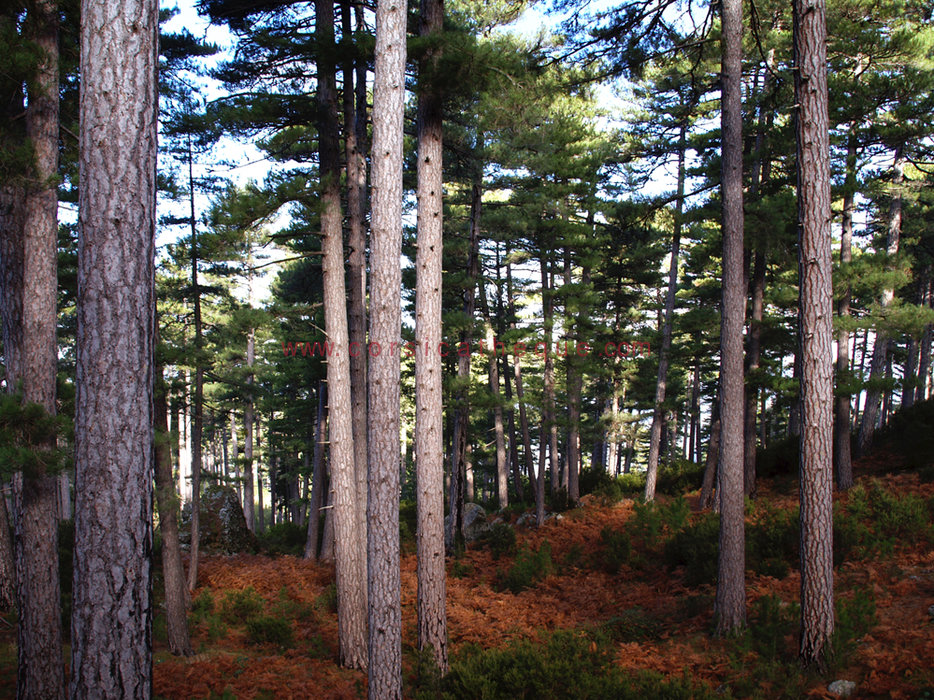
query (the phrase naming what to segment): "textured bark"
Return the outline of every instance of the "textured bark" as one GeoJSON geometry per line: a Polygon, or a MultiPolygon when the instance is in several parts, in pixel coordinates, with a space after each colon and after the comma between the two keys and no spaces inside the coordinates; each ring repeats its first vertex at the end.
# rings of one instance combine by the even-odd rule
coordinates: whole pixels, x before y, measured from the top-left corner
{"type": "Polygon", "coordinates": [[[693,462],[700,463],[699,431],[700,411],[700,391],[701,393],[699,366],[695,364],[692,375],[691,392],[690,421],[690,429],[688,455],[688,459],[693,462]]]}
{"type": "Polygon", "coordinates": [[[321,188],[321,224],[324,280],[324,311],[328,340],[339,350],[328,358],[327,370],[328,388],[329,438],[334,514],[334,539],[338,596],[339,649],[341,665],[361,669],[366,667],[366,563],[356,510],[358,501],[354,457],[350,386],[349,343],[344,272],[339,183],[340,169],[335,79],[335,69],[331,59],[334,40],[333,6],[330,0],[315,0],[316,37],[321,50],[318,65],[317,99],[321,188]]]}
{"type": "Polygon", "coordinates": [[[666,296],[664,322],[660,348],[654,407],[650,436],[650,445],[646,477],[645,500],[650,501],[654,499],[656,486],[661,440],[661,428],[663,416],[671,349],[673,320],[676,297],[685,182],[686,130],[686,124],[682,123],[679,134],[678,153],[676,204],[674,216],[668,286],[666,296]]]}
{"type": "MultiPolygon", "coordinates": [[[[443,230],[442,107],[439,81],[434,74],[441,50],[433,48],[419,62],[417,191],[418,205],[417,229],[415,336],[419,345],[415,359],[416,411],[415,433],[417,513],[417,594],[418,642],[420,650],[430,649],[436,666],[444,674],[448,669],[447,645],[444,521],[444,466],[441,341],[442,337],[442,270],[443,230]]],[[[442,31],[443,5],[441,0],[422,0],[420,10],[420,35],[431,41],[442,31]]]]}
{"type": "Polygon", "coordinates": [[[716,631],[720,635],[734,633],[745,624],[745,581],[743,473],[744,426],[743,333],[746,294],[743,270],[743,174],[741,94],[742,8],[740,0],[725,0],[722,4],[721,119],[722,128],[723,276],[721,335],[720,409],[721,433],[718,476],[721,520],[718,576],[715,606],[716,631]]]}
{"type": "Polygon", "coordinates": [[[492,410],[496,461],[496,496],[499,509],[504,509],[508,507],[508,469],[502,404],[500,399],[498,361],[496,356],[495,337],[485,294],[481,289],[480,294],[486,319],[485,342],[489,350],[488,363],[488,382],[493,402],[492,410]]]}
{"type": "Polygon", "coordinates": [[[823,664],[834,627],[832,489],[832,409],[833,403],[830,161],[825,12],[824,0],[794,0],[794,39],[797,152],[800,310],[802,427],[801,438],[801,634],[800,655],[805,664],[823,664]]]}
{"type": "Polygon", "coordinates": [[[13,549],[13,536],[6,503],[6,486],[0,483],[0,611],[8,612],[16,606],[15,581],[15,571],[13,549]]]}
{"type": "MultiPolygon", "coordinates": [[[[566,386],[568,409],[568,423],[566,463],[568,504],[577,505],[580,497],[579,486],[581,455],[580,432],[583,377],[576,346],[580,341],[578,316],[581,312],[579,307],[572,311],[567,308],[573,301],[570,294],[565,294],[565,314],[568,319],[568,335],[565,346],[566,386]],[[571,351],[567,351],[570,345],[571,351]]],[[[564,249],[564,286],[572,290],[572,269],[571,252],[569,248],[564,249]]],[[[589,214],[589,222],[592,227],[592,214],[589,214]]]]}
{"type": "Polygon", "coordinates": [[[382,352],[371,358],[369,370],[369,472],[367,553],[368,559],[369,638],[368,695],[373,700],[391,700],[402,697],[401,616],[399,545],[400,353],[389,350],[401,337],[401,276],[403,139],[406,45],[406,6],[391,0],[377,0],[376,25],[372,165],[373,180],[371,232],[370,341],[382,347],[382,352]]]}
{"type": "MultiPolygon", "coordinates": [[[[29,6],[23,30],[38,50],[38,63],[28,90],[28,105],[25,118],[26,135],[32,147],[33,167],[27,175],[22,214],[22,231],[3,231],[4,235],[13,233],[13,245],[21,245],[22,272],[15,277],[20,286],[12,289],[4,286],[3,292],[20,296],[12,303],[19,313],[19,323],[3,334],[10,337],[11,356],[15,358],[8,370],[8,386],[13,389],[21,382],[24,401],[41,404],[49,414],[55,414],[57,346],[56,337],[57,261],[57,201],[56,184],[58,161],[58,16],[56,3],[43,0],[29,6]]],[[[23,698],[61,698],[64,694],[64,671],[61,661],[61,629],[57,521],[59,486],[58,475],[17,473],[12,480],[13,551],[19,624],[17,640],[18,656],[17,695],[23,698]]],[[[35,446],[39,450],[54,448],[52,444],[35,446]]]]}
{"type": "MultiPolygon", "coordinates": [[[[848,391],[838,390],[834,408],[834,446],[833,457],[838,489],[845,492],[854,485],[851,450],[851,396],[848,391]]],[[[845,271],[852,259],[853,214],[855,205],[857,151],[856,134],[852,129],[848,139],[842,213],[840,259],[841,267],[845,271]]],[[[836,378],[839,384],[846,384],[850,377],[850,361],[849,352],[850,336],[846,328],[842,327],[837,332],[836,378]]],[[[838,313],[842,320],[850,315],[851,289],[847,284],[838,305],[838,313]]]]}
{"type": "MultiPolygon", "coordinates": [[[[885,374],[889,356],[889,337],[885,329],[876,327],[870,373],[863,414],[858,437],[858,456],[865,455],[872,444],[875,428],[879,418],[880,402],[883,393],[880,384],[885,374]]],[[[888,215],[886,253],[891,265],[899,251],[902,221],[904,169],[905,161],[902,144],[895,148],[893,168],[893,183],[892,198],[888,215]]],[[[879,303],[884,314],[894,301],[894,288],[884,288],[879,303]]]]}
{"type": "Polygon", "coordinates": [[[710,436],[708,442],[708,448],[705,461],[705,468],[699,502],[700,507],[704,509],[714,507],[715,485],[717,478],[720,449],[721,424],[720,415],[720,401],[718,395],[711,410],[710,436]]]}
{"type": "MultiPolygon", "coordinates": [[[[918,380],[916,388],[916,401],[923,401],[927,399],[927,389],[931,360],[932,335],[933,327],[929,324],[925,328],[920,341],[918,380]]],[[[929,264],[925,269],[924,274],[927,285],[924,291],[925,306],[932,306],[932,270],[929,264]]]]}
{"type": "Polygon", "coordinates": [[[175,655],[188,656],[193,655],[187,620],[188,592],[181,555],[178,520],[179,502],[175,489],[172,460],[169,442],[166,393],[161,367],[157,366],[155,370],[154,405],[154,427],[155,493],[158,506],[160,528],[162,537],[162,565],[167,626],[167,638],[170,652],[175,655]]]}
{"type": "Polygon", "coordinates": [[[745,390],[744,423],[744,492],[747,497],[756,497],[756,431],[759,390],[755,383],[757,380],[755,374],[760,367],[762,323],[764,315],[764,295],[766,272],[766,259],[765,252],[759,248],[754,255],[751,297],[750,321],[746,344],[745,367],[747,378],[745,390]]]}
{"type": "Polygon", "coordinates": [[[325,471],[326,417],[326,383],[320,382],[318,389],[318,404],[315,425],[315,438],[313,462],[312,490],[309,508],[309,514],[304,558],[314,561],[318,559],[318,543],[322,509],[324,502],[326,475],[325,471]]]}
{"type": "Polygon", "coordinates": [[[153,386],[154,258],[157,103],[156,58],[158,7],[154,0],[133,0],[106,4],[82,1],[81,30],[82,87],[81,102],[78,292],[77,314],[76,493],[71,696],[75,698],[148,698],[152,696],[151,603],[153,386]]]}
{"type": "MultiPolygon", "coordinates": [[[[356,87],[362,87],[362,96],[354,92],[355,85],[353,52],[345,49],[346,57],[342,67],[343,83],[343,110],[347,188],[348,255],[348,328],[350,348],[356,349],[350,354],[351,408],[355,475],[357,528],[361,538],[367,529],[366,515],[367,467],[367,366],[366,337],[366,166],[365,155],[367,106],[366,102],[365,65],[361,57],[356,60],[356,87]]],[[[341,0],[342,35],[348,40],[351,35],[350,1],[341,0]]],[[[357,30],[363,32],[362,19],[358,16],[357,30]]]]}

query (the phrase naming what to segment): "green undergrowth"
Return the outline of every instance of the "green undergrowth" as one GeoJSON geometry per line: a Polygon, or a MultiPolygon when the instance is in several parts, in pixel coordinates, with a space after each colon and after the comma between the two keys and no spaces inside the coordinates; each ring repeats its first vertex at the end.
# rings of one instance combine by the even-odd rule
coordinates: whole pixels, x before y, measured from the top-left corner
{"type": "Polygon", "coordinates": [[[659,674],[648,672],[632,672],[621,669],[615,662],[615,648],[611,638],[602,632],[566,630],[543,634],[543,641],[517,640],[495,649],[484,649],[473,645],[462,648],[452,658],[450,671],[444,678],[429,675],[413,689],[415,698],[422,700],[437,698],[447,700],[497,700],[540,699],[561,700],[644,700],[648,698],[684,699],[730,698],[686,677],[667,679],[659,674]]]}

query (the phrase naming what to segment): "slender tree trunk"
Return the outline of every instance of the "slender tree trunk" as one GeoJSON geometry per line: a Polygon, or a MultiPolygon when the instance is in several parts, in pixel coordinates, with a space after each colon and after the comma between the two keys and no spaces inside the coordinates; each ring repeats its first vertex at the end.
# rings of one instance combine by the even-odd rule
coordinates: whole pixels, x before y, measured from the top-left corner
{"type": "MultiPolygon", "coordinates": [[[[401,616],[399,541],[399,447],[400,370],[399,353],[391,352],[371,358],[369,370],[369,448],[368,553],[369,639],[368,696],[373,700],[391,700],[402,697],[401,616]]],[[[372,200],[370,341],[386,348],[401,338],[401,272],[403,139],[406,45],[406,7],[389,0],[377,0],[372,157],[373,189],[372,200]]]]}
{"type": "Polygon", "coordinates": [[[117,5],[84,1],[81,8],[81,63],[82,67],[79,225],[77,327],[77,394],[75,434],[76,504],[72,633],[71,694],[73,698],[149,698],[152,694],[151,602],[153,386],[154,258],[157,116],[156,46],[159,8],[154,0],[127,0],[117,5]],[[122,341],[101,353],[101,341],[116,337],[122,341]]]}
{"type": "Polygon", "coordinates": [[[705,463],[705,468],[699,502],[700,508],[705,509],[714,507],[714,487],[717,477],[720,448],[721,425],[720,414],[720,401],[718,395],[713,404],[711,413],[710,434],[708,442],[708,448],[705,463]]]}
{"type": "Polygon", "coordinates": [[[801,390],[803,416],[801,439],[801,657],[805,664],[823,664],[834,627],[832,489],[832,416],[833,396],[832,347],[831,216],[829,133],[825,14],[824,0],[794,0],[794,39],[797,155],[801,350],[802,359],[801,390]]]}
{"type": "Polygon", "coordinates": [[[231,461],[233,466],[234,484],[237,496],[240,501],[242,506],[242,484],[239,451],[239,447],[235,411],[231,410],[230,418],[231,461]]]}
{"type": "MultiPolygon", "coordinates": [[[[362,543],[367,527],[367,363],[366,340],[366,162],[365,158],[367,105],[366,100],[365,65],[362,58],[357,58],[357,84],[362,83],[362,99],[358,93],[355,104],[354,60],[352,52],[346,47],[346,57],[342,67],[343,81],[343,108],[347,186],[348,255],[348,330],[350,347],[351,409],[355,473],[357,530],[362,543]]],[[[341,0],[342,33],[345,41],[349,41],[351,35],[350,0],[341,0]]],[[[362,21],[358,21],[357,30],[362,31],[362,21]]]]}
{"type": "Polygon", "coordinates": [[[244,468],[243,505],[246,524],[251,531],[255,531],[255,505],[254,482],[254,400],[252,389],[254,378],[252,370],[255,360],[255,333],[252,328],[248,330],[247,340],[246,357],[248,372],[246,380],[247,388],[246,403],[244,409],[244,468]]]}
{"type": "MultiPolygon", "coordinates": [[[[858,439],[858,455],[865,455],[871,446],[875,429],[879,418],[880,400],[883,392],[881,386],[888,360],[889,337],[887,332],[879,325],[876,330],[869,381],[858,439]]],[[[904,169],[905,160],[903,152],[904,146],[901,144],[895,148],[892,199],[888,215],[887,256],[890,266],[894,264],[894,259],[899,250],[902,220],[904,169]]],[[[888,287],[883,290],[880,302],[883,314],[890,308],[894,300],[894,288],[888,287]]]]}
{"type": "Polygon", "coordinates": [[[700,412],[700,375],[698,363],[694,365],[692,377],[691,404],[690,413],[689,460],[696,463],[700,462],[699,432],[700,412]]]}
{"type": "Polygon", "coordinates": [[[550,281],[547,256],[543,255],[541,259],[542,290],[543,306],[543,340],[545,347],[544,374],[544,391],[543,422],[548,440],[552,491],[557,492],[558,460],[558,446],[555,401],[555,386],[553,354],[554,299],[550,281]]]}
{"type": "Polygon", "coordinates": [[[572,270],[571,251],[566,246],[564,264],[564,284],[568,293],[565,297],[565,314],[569,328],[569,339],[565,343],[566,384],[568,404],[568,424],[566,462],[568,498],[569,504],[578,505],[580,496],[579,485],[581,454],[580,433],[581,411],[581,397],[583,380],[577,348],[579,340],[579,324],[577,320],[581,309],[567,310],[573,301],[571,297],[572,281],[572,270]],[[574,346],[569,350],[568,345],[574,346]]]}
{"type": "MultiPolygon", "coordinates": [[[[357,514],[358,497],[355,472],[350,388],[351,382],[348,354],[340,351],[332,354],[327,363],[330,465],[334,512],[334,537],[338,599],[339,652],[341,665],[361,669],[366,667],[366,561],[357,514]]],[[[319,47],[317,97],[319,144],[322,251],[323,257],[325,325],[328,338],[337,349],[347,348],[349,342],[340,203],[340,168],[335,78],[333,61],[334,27],[332,0],[315,0],[316,38],[319,47]]]]}
{"type": "MultiPolygon", "coordinates": [[[[420,650],[430,649],[435,664],[441,673],[448,671],[447,644],[444,521],[444,472],[442,359],[440,354],[442,335],[442,267],[443,233],[442,106],[439,81],[435,72],[440,55],[437,49],[430,49],[419,62],[417,195],[418,199],[417,231],[415,336],[419,346],[416,351],[416,419],[415,432],[417,508],[417,587],[418,641],[420,650]]],[[[443,20],[442,0],[421,0],[419,34],[428,41],[436,40],[442,30],[443,20]]]]}
{"type": "Polygon", "coordinates": [[[722,4],[722,39],[721,88],[723,227],[723,291],[722,296],[720,401],[721,433],[719,468],[719,500],[721,505],[719,564],[715,611],[717,634],[732,634],[745,625],[745,584],[743,470],[744,427],[743,334],[746,295],[743,270],[743,155],[741,95],[742,43],[742,6],[740,0],[725,0],[722,4]]]}
{"type": "Polygon", "coordinates": [[[661,432],[671,348],[673,320],[676,297],[685,182],[686,133],[687,129],[686,123],[682,122],[679,132],[676,205],[674,216],[668,286],[666,294],[664,322],[661,341],[652,424],[651,427],[649,453],[646,476],[645,501],[654,500],[662,435],[661,432]]]}
{"type": "Polygon", "coordinates": [[[303,557],[314,561],[318,559],[318,543],[322,509],[326,492],[325,484],[326,478],[325,462],[326,426],[326,386],[325,382],[320,382],[318,389],[318,404],[315,425],[315,438],[313,462],[312,488],[309,513],[306,543],[303,557]]]}
{"type": "Polygon", "coordinates": [[[491,319],[490,310],[485,291],[481,288],[479,292],[482,311],[485,318],[485,341],[489,352],[488,361],[488,383],[493,403],[492,407],[496,461],[496,491],[497,503],[500,510],[508,508],[508,469],[502,406],[500,399],[498,361],[496,346],[496,340],[491,319]]]}
{"type": "Polygon", "coordinates": [[[480,176],[475,176],[471,196],[471,208],[469,228],[468,276],[467,287],[464,291],[464,313],[468,323],[468,328],[461,332],[459,348],[457,354],[457,393],[454,422],[452,463],[449,496],[449,525],[446,534],[446,546],[452,550],[463,544],[463,505],[468,491],[472,494],[472,483],[468,489],[468,455],[470,358],[473,342],[473,319],[475,310],[476,290],[479,273],[479,240],[482,197],[480,176]]]}
{"type": "MultiPolygon", "coordinates": [[[[158,506],[159,520],[162,537],[162,563],[167,629],[167,638],[170,652],[175,655],[190,656],[193,652],[190,641],[187,617],[187,609],[189,598],[179,541],[178,502],[172,471],[172,462],[168,431],[166,391],[161,365],[155,367],[154,407],[154,431],[155,493],[158,506]]],[[[158,324],[154,332],[158,338],[158,324]]]]}
{"type": "MultiPolygon", "coordinates": [[[[847,388],[851,380],[849,351],[850,335],[843,323],[837,333],[836,375],[839,387],[835,401],[834,416],[834,466],[839,490],[846,491],[854,485],[852,464],[850,427],[851,417],[851,396],[847,388]]],[[[851,129],[848,139],[842,213],[840,260],[845,280],[848,267],[852,260],[853,215],[856,186],[857,147],[855,131],[851,129]]],[[[842,320],[850,316],[851,290],[847,283],[838,305],[838,314],[842,320]]]]}
{"type": "MultiPolygon", "coordinates": [[[[932,331],[932,325],[928,324],[925,328],[920,341],[920,355],[915,399],[920,402],[927,399],[927,388],[931,359],[932,331]]],[[[932,270],[930,265],[925,267],[924,274],[926,285],[924,289],[924,305],[931,308],[931,300],[932,270]]]]}

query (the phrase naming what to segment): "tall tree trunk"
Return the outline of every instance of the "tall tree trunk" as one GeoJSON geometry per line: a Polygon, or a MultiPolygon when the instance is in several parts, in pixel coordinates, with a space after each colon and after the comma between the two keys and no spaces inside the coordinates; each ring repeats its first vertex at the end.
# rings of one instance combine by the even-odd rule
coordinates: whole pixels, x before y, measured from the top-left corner
{"type": "MultiPolygon", "coordinates": [[[[920,355],[918,373],[918,382],[916,388],[916,401],[923,401],[927,399],[927,388],[931,359],[932,333],[934,329],[930,323],[925,328],[920,341],[920,355]]],[[[926,283],[924,290],[924,304],[929,308],[932,304],[932,291],[931,287],[933,278],[931,266],[927,265],[924,271],[924,276],[926,283]]]]}
{"type": "Polygon", "coordinates": [[[722,127],[723,269],[720,399],[721,434],[719,467],[720,535],[719,563],[715,610],[717,633],[722,635],[735,632],[745,624],[745,582],[743,472],[744,425],[743,334],[746,294],[743,270],[743,156],[741,96],[742,44],[742,6],[740,0],[725,0],[722,4],[721,121],[722,127]]]}
{"type": "Polygon", "coordinates": [[[721,424],[720,415],[720,400],[718,395],[713,404],[711,412],[710,433],[708,443],[708,448],[705,461],[705,467],[699,501],[700,508],[705,509],[714,507],[714,487],[717,477],[720,449],[721,424]]]}
{"type": "Polygon", "coordinates": [[[189,133],[187,155],[188,161],[191,247],[191,287],[195,333],[195,378],[191,435],[192,457],[191,482],[192,486],[190,527],[191,537],[188,576],[188,588],[193,592],[197,585],[199,558],[200,530],[200,488],[202,467],[203,427],[203,393],[204,371],[201,354],[203,346],[203,335],[200,291],[198,277],[198,265],[200,256],[196,224],[195,191],[193,176],[193,156],[191,138],[189,133]]]}
{"type": "Polygon", "coordinates": [[[485,291],[481,285],[479,292],[482,312],[485,320],[485,342],[489,352],[488,361],[488,383],[493,403],[492,409],[496,463],[496,495],[498,508],[502,510],[508,507],[508,469],[502,404],[500,399],[498,361],[495,336],[488,302],[485,291]]]}
{"type": "MultiPolygon", "coordinates": [[[[847,388],[851,380],[849,351],[850,335],[843,323],[837,333],[836,372],[838,387],[834,410],[834,470],[836,474],[838,490],[845,491],[852,487],[854,483],[852,464],[850,424],[851,420],[851,396],[847,388]]],[[[841,227],[840,263],[846,280],[847,269],[852,260],[852,245],[854,203],[856,188],[857,146],[856,135],[852,128],[848,138],[841,227]]],[[[842,320],[850,316],[851,290],[847,283],[838,305],[838,315],[842,320]]]]}
{"type": "Polygon", "coordinates": [[[553,354],[554,301],[549,269],[549,263],[542,246],[543,254],[541,260],[542,291],[543,305],[543,342],[545,346],[543,400],[543,425],[547,436],[549,448],[549,464],[551,475],[551,483],[553,493],[557,491],[558,462],[558,446],[555,401],[555,386],[553,354]]]}
{"type": "Polygon", "coordinates": [[[700,410],[700,374],[698,365],[696,361],[693,369],[692,380],[690,418],[689,453],[688,459],[692,462],[699,463],[700,459],[699,434],[700,410]]]}
{"type": "Polygon", "coordinates": [[[240,464],[238,434],[237,435],[236,415],[235,411],[231,409],[230,419],[231,462],[233,466],[234,484],[237,496],[242,508],[242,484],[240,464]]]}
{"type": "MultiPolygon", "coordinates": [[[[858,455],[865,455],[871,446],[875,429],[879,418],[880,400],[883,392],[881,387],[888,360],[889,338],[888,333],[880,324],[876,330],[869,381],[858,439],[858,455]]],[[[899,251],[902,219],[904,168],[905,161],[903,143],[895,147],[893,170],[892,197],[888,217],[886,254],[891,268],[899,251]]],[[[894,288],[888,287],[882,290],[880,302],[883,316],[891,306],[894,300],[894,288]]]]}
{"type": "Polygon", "coordinates": [[[579,486],[581,455],[580,433],[582,389],[583,380],[577,348],[579,340],[579,324],[576,319],[580,314],[580,308],[570,312],[568,308],[572,302],[572,270],[571,251],[566,246],[564,260],[565,310],[569,332],[565,344],[566,385],[568,405],[568,424],[566,462],[568,498],[569,504],[577,505],[580,497],[579,486]],[[568,350],[568,344],[573,348],[568,350]]]}
{"type": "MultiPolygon", "coordinates": [[[[347,185],[348,261],[348,334],[350,346],[354,351],[350,353],[351,409],[355,473],[357,530],[362,542],[367,528],[367,373],[366,330],[366,162],[365,158],[367,109],[365,64],[363,58],[357,57],[346,47],[342,70],[344,85],[342,91],[347,185]],[[362,82],[362,98],[358,90],[355,101],[355,62],[357,88],[362,82]]],[[[345,42],[351,40],[351,0],[341,0],[342,33],[345,42]]],[[[363,32],[362,19],[358,17],[357,30],[363,32]]]]}
{"type": "Polygon", "coordinates": [[[752,498],[756,496],[756,428],[758,405],[758,388],[756,375],[760,365],[762,323],[764,315],[764,295],[766,275],[766,254],[759,246],[754,253],[753,272],[751,287],[751,313],[746,346],[745,369],[747,376],[745,390],[744,421],[744,494],[752,498]]]}
{"type": "Polygon", "coordinates": [[[468,456],[470,359],[473,342],[473,320],[475,309],[476,291],[479,274],[479,241],[482,200],[482,184],[479,174],[475,174],[471,197],[467,270],[468,274],[467,287],[464,291],[464,314],[468,324],[467,328],[461,332],[457,360],[457,390],[454,422],[452,459],[449,495],[449,522],[445,545],[452,550],[463,545],[463,506],[467,492],[472,492],[472,485],[468,490],[468,456]]]}
{"type": "MultiPolygon", "coordinates": [[[[329,441],[334,513],[334,538],[338,600],[339,652],[341,666],[361,669],[366,667],[366,560],[357,515],[358,498],[355,471],[351,407],[349,354],[340,351],[332,354],[327,362],[329,441]]],[[[347,348],[349,342],[340,203],[340,167],[335,78],[333,59],[334,29],[333,5],[331,0],[315,0],[316,38],[319,48],[317,94],[322,244],[324,284],[324,305],[326,333],[334,348],[347,348]]]]}
{"type": "MultiPolygon", "coordinates": [[[[444,521],[444,473],[442,359],[440,353],[442,334],[442,267],[443,233],[442,106],[439,80],[436,73],[440,50],[432,47],[419,61],[417,194],[418,200],[417,233],[415,334],[418,345],[415,358],[416,410],[415,434],[417,507],[417,587],[418,643],[421,650],[430,649],[435,664],[442,674],[448,669],[447,644],[444,521]]],[[[419,34],[429,42],[437,40],[443,26],[443,5],[441,0],[421,0],[419,34]]]]}
{"type": "Polygon", "coordinates": [[[309,508],[309,512],[306,543],[304,553],[304,558],[314,561],[318,560],[318,545],[322,508],[325,502],[325,495],[327,491],[325,484],[327,478],[325,466],[326,420],[326,385],[322,380],[318,388],[318,404],[315,425],[315,438],[313,460],[312,490],[309,508]]]}
{"type": "Polygon", "coordinates": [[[832,489],[832,413],[833,409],[831,239],[830,161],[825,12],[824,0],[794,0],[794,45],[797,151],[800,309],[802,370],[801,375],[802,422],[801,445],[801,626],[800,655],[805,664],[823,664],[834,627],[832,489]]]}
{"type": "MultiPolygon", "coordinates": [[[[162,564],[167,627],[167,639],[170,652],[175,655],[188,656],[193,655],[187,620],[187,609],[189,598],[179,541],[178,500],[172,473],[173,469],[168,430],[166,390],[161,366],[155,366],[154,404],[154,431],[155,493],[158,506],[159,520],[162,537],[162,564]]],[[[154,332],[158,339],[158,321],[154,332]]]]}
{"type": "MultiPolygon", "coordinates": [[[[368,564],[369,632],[368,695],[373,700],[391,700],[402,697],[401,616],[399,541],[399,454],[400,364],[398,352],[385,352],[371,359],[369,370],[369,421],[368,564]]],[[[399,342],[401,330],[401,269],[399,264],[402,236],[403,119],[405,90],[406,32],[406,7],[391,0],[377,0],[372,163],[373,180],[371,246],[371,286],[370,341],[386,349],[399,342]]]]}
{"type": "Polygon", "coordinates": [[[686,133],[687,124],[683,121],[679,129],[676,206],[674,216],[668,286],[665,303],[664,320],[660,349],[654,406],[650,437],[649,454],[646,476],[645,501],[654,500],[657,477],[662,434],[661,433],[671,348],[673,319],[676,297],[685,182],[686,133]]]}
{"type": "Polygon", "coordinates": [[[253,367],[255,360],[255,332],[252,328],[248,330],[247,338],[246,359],[248,370],[246,381],[247,387],[246,401],[244,409],[244,466],[243,507],[246,524],[249,530],[255,531],[256,527],[255,518],[254,469],[254,398],[252,389],[254,381],[253,367]]]}
{"type": "Polygon", "coordinates": [[[79,225],[77,324],[77,396],[75,433],[76,503],[72,633],[71,694],[72,698],[148,698],[152,695],[152,631],[151,573],[153,477],[153,395],[154,261],[157,119],[157,64],[158,4],[153,0],[129,0],[115,5],[81,1],[81,62],[82,66],[79,225]],[[122,342],[101,353],[101,342],[118,337],[122,342]]]}

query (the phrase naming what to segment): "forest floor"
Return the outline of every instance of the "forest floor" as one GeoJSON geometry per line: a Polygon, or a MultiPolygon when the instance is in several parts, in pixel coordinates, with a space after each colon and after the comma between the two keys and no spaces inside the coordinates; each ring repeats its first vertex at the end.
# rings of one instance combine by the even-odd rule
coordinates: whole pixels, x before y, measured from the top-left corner
{"type": "MultiPolygon", "coordinates": [[[[485,546],[473,545],[460,557],[448,559],[447,606],[450,649],[458,681],[452,685],[420,674],[416,645],[416,583],[414,545],[403,541],[402,576],[404,666],[407,697],[548,697],[579,697],[572,687],[557,690],[527,689],[480,677],[484,673],[507,675],[510,659],[522,664],[521,649],[532,649],[546,660],[566,647],[545,648],[558,630],[570,630],[610,663],[614,673],[642,678],[641,697],[834,697],[827,685],[838,678],[856,682],[855,697],[934,698],[934,538],[931,524],[934,484],[920,480],[918,473],[871,473],[889,465],[887,457],[862,465],[856,491],[834,497],[839,546],[847,556],[835,568],[838,637],[833,665],[822,673],[802,670],[795,657],[800,581],[795,554],[797,493],[793,483],[763,482],[748,517],[747,538],[772,552],[750,551],[747,556],[748,631],[737,638],[717,639],[711,636],[716,549],[710,550],[713,516],[695,512],[696,492],[679,499],[660,497],[655,507],[611,494],[585,496],[582,507],[547,522],[541,529],[516,527],[516,543],[500,527],[485,546]],[[505,650],[495,661],[478,650],[505,650]]],[[[288,556],[206,556],[202,564],[190,619],[196,656],[187,659],[172,657],[165,648],[164,616],[157,614],[155,624],[154,691],[157,698],[365,698],[366,674],[338,668],[334,568],[288,556]]],[[[0,628],[0,696],[14,696],[15,636],[11,625],[0,628]]]]}

